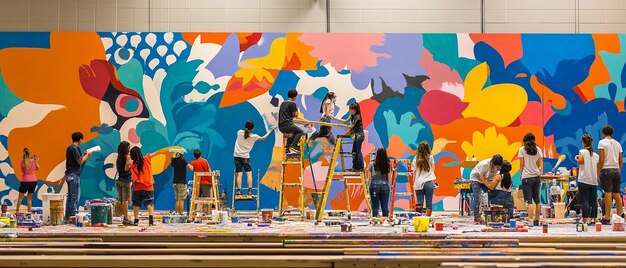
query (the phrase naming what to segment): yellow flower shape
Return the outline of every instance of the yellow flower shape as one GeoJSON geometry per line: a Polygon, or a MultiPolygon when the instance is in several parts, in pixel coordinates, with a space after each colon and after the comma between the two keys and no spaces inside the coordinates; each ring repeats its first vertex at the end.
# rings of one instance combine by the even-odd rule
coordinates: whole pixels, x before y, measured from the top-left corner
{"type": "Polygon", "coordinates": [[[527,94],[523,87],[515,84],[507,83],[498,84],[489,86],[483,89],[487,81],[489,73],[489,66],[485,63],[481,63],[469,72],[464,82],[464,95],[463,102],[468,103],[467,108],[461,113],[465,118],[474,117],[479,118],[492,123],[499,127],[504,127],[510,125],[522,112],[527,104],[528,98],[527,94]]]}
{"type": "Polygon", "coordinates": [[[512,161],[516,156],[521,145],[521,142],[514,142],[510,144],[506,136],[502,134],[496,134],[496,127],[488,127],[485,131],[484,135],[477,131],[472,134],[472,143],[465,141],[461,144],[461,146],[467,157],[471,158],[473,155],[479,161],[484,159],[491,158],[494,154],[498,154],[502,155],[504,159],[510,161],[512,165],[511,174],[515,174],[519,168],[519,160],[512,161]]]}

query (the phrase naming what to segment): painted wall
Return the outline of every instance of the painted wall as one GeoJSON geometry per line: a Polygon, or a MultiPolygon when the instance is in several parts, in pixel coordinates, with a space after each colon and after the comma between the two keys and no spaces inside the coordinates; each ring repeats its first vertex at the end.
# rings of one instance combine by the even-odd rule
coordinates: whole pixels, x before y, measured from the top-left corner
{"type": "MultiPolygon", "coordinates": [[[[617,140],[624,142],[626,125],[624,106],[626,79],[626,34],[424,34],[254,33],[45,33],[0,33],[0,201],[13,205],[18,193],[22,148],[27,147],[41,158],[37,199],[45,192],[66,192],[67,186],[60,183],[64,169],[64,153],[73,131],[82,131],[86,137],[83,149],[98,144],[104,149],[87,160],[81,178],[82,200],[116,195],[114,184],[116,148],[120,140],[127,140],[147,153],[172,145],[182,146],[190,151],[199,147],[213,168],[222,172],[222,183],[231,191],[234,165],[232,157],[235,134],[249,118],[256,123],[255,133],[264,134],[269,125],[275,125],[278,106],[286,97],[287,90],[294,88],[301,92],[296,102],[306,118],[318,120],[320,102],[326,92],[333,91],[338,95],[335,111],[339,117],[348,115],[348,103],[360,102],[368,136],[362,150],[367,153],[379,146],[385,146],[393,158],[411,158],[420,141],[429,141],[435,154],[438,183],[435,200],[437,209],[457,209],[453,180],[470,172],[459,167],[459,161],[475,156],[481,160],[498,152],[513,163],[514,183],[519,184],[519,162],[516,157],[523,135],[529,132],[536,133],[548,159],[546,169],[551,168],[558,154],[568,155],[564,166],[574,166],[573,157],[579,149],[582,133],[591,133],[597,145],[602,125],[615,125],[617,140]]],[[[282,136],[272,134],[268,140],[257,142],[252,153],[252,169],[261,171],[261,207],[277,207],[282,136]]],[[[154,163],[156,203],[158,209],[173,208],[172,171],[165,156],[154,163]]],[[[321,140],[310,151],[317,187],[321,187],[328,165],[323,153],[330,148],[321,140]]],[[[339,185],[333,185],[329,208],[341,209],[346,201],[339,185]]],[[[351,189],[353,209],[365,207],[358,189],[351,189]]],[[[315,189],[310,170],[306,169],[307,194],[315,189]]],[[[400,200],[397,205],[407,208],[408,200],[400,200]]],[[[296,194],[288,193],[291,202],[296,194]]]]}

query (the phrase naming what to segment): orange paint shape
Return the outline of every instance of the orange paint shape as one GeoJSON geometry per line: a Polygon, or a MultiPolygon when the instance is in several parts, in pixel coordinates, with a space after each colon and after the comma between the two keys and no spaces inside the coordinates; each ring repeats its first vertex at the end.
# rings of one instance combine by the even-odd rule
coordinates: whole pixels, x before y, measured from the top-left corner
{"type": "Polygon", "coordinates": [[[200,33],[202,32],[185,32],[180,34],[182,35],[182,36],[185,41],[189,44],[193,44],[199,35],[200,37],[200,42],[203,43],[211,43],[216,44],[223,45],[227,39],[232,33],[224,32],[200,33]]]}
{"type": "Polygon", "coordinates": [[[395,135],[391,135],[389,138],[389,145],[387,149],[388,156],[392,158],[399,158],[407,151],[408,147],[402,140],[399,136],[395,135]]]}
{"type": "Polygon", "coordinates": [[[611,80],[610,75],[602,58],[598,52],[603,51],[611,53],[620,53],[620,44],[619,37],[615,34],[594,34],[592,36],[596,50],[596,57],[589,70],[589,74],[585,80],[576,87],[576,92],[584,102],[595,98],[595,94],[594,87],[607,83],[611,80]]]}
{"type": "MultiPolygon", "coordinates": [[[[28,102],[37,103],[63,105],[63,109],[51,112],[40,122],[31,127],[15,129],[9,133],[8,144],[9,157],[12,163],[20,163],[22,148],[27,147],[41,158],[40,169],[37,173],[38,178],[44,180],[55,166],[65,160],[65,151],[71,142],[71,134],[77,130],[83,133],[85,143],[93,138],[98,134],[90,131],[91,126],[100,126],[99,108],[101,101],[88,95],[82,88],[78,78],[79,68],[95,59],[106,60],[105,51],[100,38],[97,33],[86,33],[52,32],[50,36],[50,48],[9,48],[0,50],[0,64],[5,81],[14,94],[28,102]]],[[[16,167],[15,172],[17,176],[21,178],[21,170],[16,167]]],[[[55,177],[54,181],[61,179],[55,177]]]]}
{"type": "Polygon", "coordinates": [[[314,48],[303,43],[298,39],[303,33],[288,33],[286,36],[286,46],[285,61],[283,69],[286,70],[317,70],[317,63],[318,59],[310,55],[310,51],[314,48]]]}
{"type": "Polygon", "coordinates": [[[557,109],[564,109],[566,106],[566,100],[560,95],[551,90],[551,89],[540,82],[535,75],[532,75],[530,79],[530,84],[534,91],[539,95],[543,103],[550,101],[552,106],[557,109]]]}

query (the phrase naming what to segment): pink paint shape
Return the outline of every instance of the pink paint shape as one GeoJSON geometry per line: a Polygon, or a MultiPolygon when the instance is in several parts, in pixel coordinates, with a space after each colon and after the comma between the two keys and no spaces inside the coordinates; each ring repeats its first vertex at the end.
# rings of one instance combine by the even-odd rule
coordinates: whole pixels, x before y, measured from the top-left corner
{"type": "Polygon", "coordinates": [[[128,132],[128,136],[129,142],[131,142],[133,144],[138,144],[140,143],[140,139],[136,132],[136,128],[130,128],[128,132]]]}
{"type": "Polygon", "coordinates": [[[374,33],[375,34],[352,33],[304,33],[298,39],[305,44],[313,48],[309,54],[322,60],[322,65],[329,63],[334,67],[336,71],[340,71],[344,69],[348,69],[354,72],[360,72],[366,67],[376,66],[378,57],[390,58],[390,55],[383,53],[378,53],[371,51],[371,46],[382,46],[384,42],[384,34],[374,33]]]}
{"type": "Polygon", "coordinates": [[[534,101],[529,101],[526,106],[522,113],[520,114],[519,119],[521,125],[529,125],[541,127],[544,125],[542,121],[542,116],[541,118],[542,110],[542,103],[534,101]]]}
{"type": "Polygon", "coordinates": [[[426,49],[424,49],[421,57],[418,63],[424,68],[429,79],[423,82],[422,85],[427,91],[434,90],[440,90],[447,91],[461,98],[463,98],[462,86],[454,87],[446,86],[446,84],[451,85],[463,85],[463,81],[457,71],[442,63],[434,61],[431,53],[426,49]]]}
{"type": "Polygon", "coordinates": [[[463,118],[462,113],[466,108],[468,104],[463,102],[456,96],[447,92],[437,90],[433,90],[425,93],[419,106],[418,109],[424,120],[430,123],[438,125],[444,125],[453,122],[454,120],[463,118]]]}
{"type": "Polygon", "coordinates": [[[115,102],[115,109],[117,113],[121,116],[126,117],[130,117],[137,116],[141,114],[143,110],[143,106],[141,100],[133,96],[125,94],[120,94],[117,98],[115,102]],[[136,111],[128,111],[125,106],[128,101],[133,99],[137,101],[138,103],[138,107],[136,111]]]}

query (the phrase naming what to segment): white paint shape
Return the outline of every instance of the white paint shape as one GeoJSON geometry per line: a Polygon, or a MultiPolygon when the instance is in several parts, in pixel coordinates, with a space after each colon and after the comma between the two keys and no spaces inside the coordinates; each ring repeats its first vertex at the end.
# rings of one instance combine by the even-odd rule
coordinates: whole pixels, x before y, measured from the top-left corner
{"type": "Polygon", "coordinates": [[[168,32],[164,33],[164,40],[167,44],[171,44],[173,40],[173,33],[171,32],[168,32]]]}
{"type": "Polygon", "coordinates": [[[108,164],[112,164],[112,166],[105,169],[105,173],[109,179],[114,179],[116,175],[117,172],[116,167],[116,159],[118,154],[116,153],[112,153],[105,158],[104,163],[105,167],[108,164]]]}
{"type": "Polygon", "coordinates": [[[187,48],[187,43],[181,40],[180,40],[176,42],[173,47],[174,53],[178,56],[180,56],[183,50],[187,48]]]}
{"type": "Polygon", "coordinates": [[[157,52],[162,58],[167,53],[168,49],[165,45],[161,45],[157,47],[157,52]]]}
{"type": "Polygon", "coordinates": [[[141,37],[138,35],[134,35],[132,36],[131,37],[130,42],[132,46],[136,48],[139,44],[141,41],[141,37]]]}
{"type": "Polygon", "coordinates": [[[119,35],[116,39],[116,42],[119,46],[124,47],[128,41],[128,37],[127,36],[122,34],[123,35],[119,35]]]}
{"type": "Polygon", "coordinates": [[[101,123],[110,125],[111,126],[115,125],[117,122],[117,116],[113,111],[108,103],[104,101],[102,101],[101,100],[99,109],[100,113],[100,119],[101,123]]]}
{"type": "Polygon", "coordinates": [[[464,57],[470,59],[475,59],[474,50],[473,50],[475,45],[473,41],[471,39],[469,35],[469,33],[459,33],[457,34],[458,44],[458,53],[459,57],[464,57]]]}
{"type": "Polygon", "coordinates": [[[142,49],[140,52],[140,56],[142,57],[144,61],[146,61],[148,56],[150,55],[150,50],[148,49],[142,49]]]}
{"type": "Polygon", "coordinates": [[[150,69],[154,70],[157,65],[159,64],[159,60],[156,58],[155,58],[151,60],[148,65],[150,69]]]}
{"type": "Polygon", "coordinates": [[[154,33],[150,33],[146,36],[145,40],[147,44],[151,47],[155,47],[154,46],[156,43],[156,39],[157,39],[155,34],[154,33]]]}
{"type": "Polygon", "coordinates": [[[166,57],[166,63],[169,65],[171,65],[177,61],[175,60],[177,60],[175,55],[171,54],[166,57]]]}
{"type": "Polygon", "coordinates": [[[49,173],[45,180],[46,182],[51,183],[57,183],[64,177],[65,173],[65,167],[66,163],[64,159],[52,169],[49,173]]]}
{"type": "Polygon", "coordinates": [[[0,135],[8,136],[10,131],[16,128],[25,128],[33,126],[40,122],[52,111],[58,110],[65,107],[61,105],[45,104],[35,104],[30,102],[24,101],[11,109],[6,118],[0,121],[0,135]]]}
{"type": "Polygon", "coordinates": [[[3,163],[0,163],[0,173],[1,171],[3,175],[4,174],[5,177],[10,174],[14,174],[14,170],[9,163],[5,162],[1,162],[3,163]]]}
{"type": "Polygon", "coordinates": [[[101,40],[103,44],[105,51],[109,49],[112,46],[113,42],[111,38],[105,37],[103,38],[101,38],[101,40]]]}
{"type": "Polygon", "coordinates": [[[151,113],[152,117],[160,122],[164,125],[167,123],[162,108],[160,100],[160,86],[163,78],[158,79],[159,75],[164,77],[164,70],[160,70],[155,73],[155,82],[149,76],[145,75],[143,77],[143,85],[145,98],[145,102],[151,113]]]}

